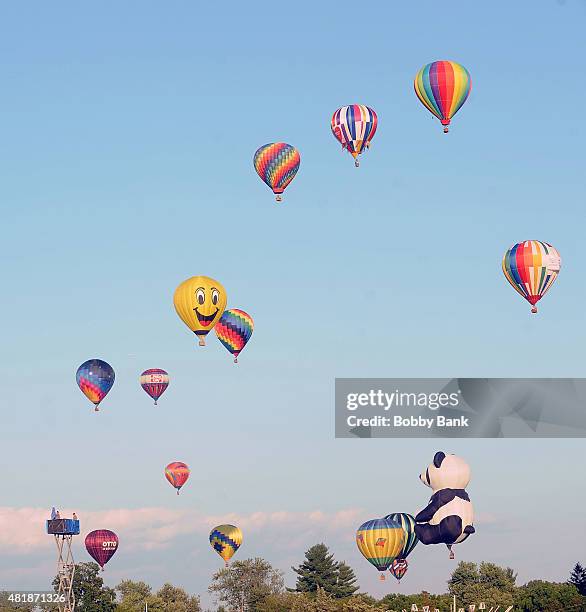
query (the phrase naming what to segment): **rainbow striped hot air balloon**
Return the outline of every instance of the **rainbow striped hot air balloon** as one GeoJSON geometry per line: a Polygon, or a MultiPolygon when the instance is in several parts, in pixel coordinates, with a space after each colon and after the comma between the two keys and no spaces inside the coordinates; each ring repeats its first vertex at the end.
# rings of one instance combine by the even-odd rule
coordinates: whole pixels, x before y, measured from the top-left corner
{"type": "Polygon", "coordinates": [[[242,532],[237,526],[226,524],[215,527],[210,533],[209,540],[212,547],[222,558],[225,562],[225,565],[228,566],[230,560],[242,544],[243,538],[242,532]]]}
{"type": "Polygon", "coordinates": [[[455,62],[442,60],[430,63],[423,67],[417,74],[414,81],[415,93],[424,106],[439,119],[444,127],[444,132],[447,133],[451,119],[461,107],[468,97],[471,90],[471,78],[466,68],[455,62]]]}
{"type": "Polygon", "coordinates": [[[513,288],[532,305],[531,313],[537,313],[537,303],[551,287],[558,275],[561,268],[561,258],[557,250],[550,244],[535,240],[531,240],[516,244],[509,248],[503,257],[502,268],[505,276],[513,288]]]}
{"type": "Polygon", "coordinates": [[[355,105],[344,106],[335,111],[332,117],[331,124],[331,129],[334,136],[340,143],[353,157],[355,161],[355,167],[359,166],[358,156],[370,147],[370,143],[376,132],[378,121],[377,115],[374,110],[364,105],[355,104],[355,105]]]}
{"type": "Polygon", "coordinates": [[[91,359],[80,365],[76,373],[76,380],[80,389],[84,394],[95,406],[95,411],[99,411],[99,405],[113,386],[115,379],[115,374],[113,368],[106,362],[99,359],[91,359]]]}
{"type": "Polygon", "coordinates": [[[276,197],[276,201],[282,201],[281,195],[286,188],[296,175],[300,165],[300,155],[296,148],[286,143],[280,142],[267,144],[261,147],[255,152],[253,161],[255,169],[260,178],[271,188],[276,197]]]}
{"type": "Polygon", "coordinates": [[[385,580],[384,572],[390,567],[392,563],[400,554],[404,543],[404,533],[402,527],[397,522],[384,518],[369,520],[359,527],[356,536],[357,545],[360,551],[367,560],[381,573],[380,579],[385,580]]]}
{"type": "Polygon", "coordinates": [[[240,353],[244,348],[253,333],[254,325],[252,317],[241,309],[229,309],[224,311],[222,316],[214,328],[217,336],[220,341],[224,346],[234,357],[234,363],[238,363],[238,357],[240,353]]]}
{"type": "Polygon", "coordinates": [[[169,376],[166,371],[158,368],[154,368],[143,371],[139,379],[142,388],[154,401],[154,405],[156,406],[158,400],[168,387],[169,383],[169,376]]]}

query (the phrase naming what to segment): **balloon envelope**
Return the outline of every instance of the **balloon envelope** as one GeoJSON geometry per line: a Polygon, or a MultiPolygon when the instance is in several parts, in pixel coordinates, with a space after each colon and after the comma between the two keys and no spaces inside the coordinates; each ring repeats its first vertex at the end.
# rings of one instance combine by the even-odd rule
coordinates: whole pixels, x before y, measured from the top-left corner
{"type": "Polygon", "coordinates": [[[76,380],[79,387],[86,397],[95,405],[97,410],[100,403],[111,389],[115,380],[115,374],[113,368],[106,362],[99,359],[91,359],[80,365],[76,373],[76,380]]]}
{"type": "Polygon", "coordinates": [[[471,78],[466,68],[456,62],[443,60],[430,63],[423,67],[417,74],[414,81],[415,93],[423,105],[434,115],[439,119],[444,127],[446,133],[451,120],[467,99],[471,90],[471,78]]]}
{"type": "Polygon", "coordinates": [[[114,554],[117,551],[119,542],[118,537],[115,533],[109,530],[95,530],[86,535],[85,542],[86,550],[90,555],[100,566],[103,570],[104,566],[114,554]]]}
{"type": "Polygon", "coordinates": [[[267,144],[262,146],[255,152],[253,161],[255,169],[260,178],[272,189],[273,193],[277,195],[277,201],[281,200],[280,195],[293,179],[297,173],[300,165],[300,155],[296,148],[286,143],[281,142],[267,144]]]}
{"type": "Polygon", "coordinates": [[[178,495],[179,491],[188,479],[190,475],[190,469],[184,462],[172,462],[165,467],[165,476],[169,483],[177,490],[178,495]]]}
{"type": "Polygon", "coordinates": [[[168,387],[169,383],[169,374],[164,370],[156,368],[145,370],[141,375],[139,380],[142,388],[154,401],[155,405],[157,405],[157,401],[168,387]]]}
{"type": "Polygon", "coordinates": [[[403,547],[398,557],[405,560],[418,543],[418,539],[415,530],[415,518],[411,515],[407,513],[393,513],[386,516],[385,519],[393,521],[400,525],[404,533],[404,542],[403,547]]]}
{"type": "Polygon", "coordinates": [[[234,361],[236,364],[239,353],[243,350],[253,333],[254,325],[252,317],[244,311],[239,309],[229,309],[225,311],[215,327],[215,331],[218,338],[224,346],[234,357],[234,361]]]}
{"type": "Polygon", "coordinates": [[[551,287],[557,278],[561,267],[561,258],[557,250],[550,244],[535,240],[518,243],[509,248],[503,257],[502,266],[503,272],[508,281],[517,292],[532,305],[532,312],[537,313],[536,304],[551,287]]]}
{"type": "Polygon", "coordinates": [[[207,276],[194,276],[182,282],[176,289],[174,295],[174,306],[177,313],[186,326],[198,336],[200,346],[205,346],[205,337],[213,328],[220,318],[226,306],[227,298],[226,292],[221,283],[207,276]]]}
{"type": "Polygon", "coordinates": [[[374,136],[377,129],[378,119],[374,110],[364,105],[355,104],[355,105],[344,106],[335,111],[332,117],[331,124],[331,129],[334,136],[340,143],[355,159],[365,150],[369,147],[371,141],[374,136]]]}
{"type": "Polygon", "coordinates": [[[367,560],[381,572],[386,571],[390,566],[394,559],[398,557],[403,547],[404,539],[404,533],[400,525],[393,521],[384,518],[370,520],[366,522],[358,528],[356,536],[356,542],[360,551],[367,560]]]}
{"type": "Polygon", "coordinates": [[[241,545],[243,540],[243,535],[240,529],[233,525],[226,524],[215,527],[211,532],[209,538],[211,546],[224,560],[227,566],[229,561],[241,545]]]}
{"type": "Polygon", "coordinates": [[[408,562],[403,558],[395,559],[392,563],[390,569],[389,567],[389,571],[399,582],[403,577],[407,571],[408,567],[408,562]]]}

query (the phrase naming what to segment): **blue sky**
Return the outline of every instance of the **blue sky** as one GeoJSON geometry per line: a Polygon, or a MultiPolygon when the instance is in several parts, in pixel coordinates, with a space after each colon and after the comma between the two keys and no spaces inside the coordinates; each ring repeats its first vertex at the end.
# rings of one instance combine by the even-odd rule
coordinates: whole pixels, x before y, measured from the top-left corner
{"type": "MultiPolygon", "coordinates": [[[[3,267],[1,367],[4,373],[0,458],[5,534],[12,521],[58,504],[103,523],[106,513],[120,508],[121,549],[111,561],[107,581],[141,577],[156,586],[169,579],[202,594],[219,561],[207,548],[208,521],[233,513],[251,527],[239,556],[262,555],[285,571],[312,544],[323,539],[358,571],[363,590],[382,595],[376,574],[353,547],[353,530],[361,521],[393,511],[418,511],[429,495],[416,478],[438,447],[467,457],[474,471],[470,492],[480,518],[476,536],[459,549],[459,559],[489,559],[516,568],[522,581],[538,576],[562,580],[586,548],[575,526],[586,499],[580,473],[584,441],[437,441],[333,440],[334,377],[582,376],[584,342],[583,213],[583,118],[586,3],[577,0],[529,2],[480,3],[394,3],[298,2],[294,6],[263,2],[214,4],[135,2],[5,4],[0,11],[0,202],[4,232],[0,245],[3,267]],[[179,282],[196,273],[218,278],[227,289],[229,306],[243,308],[255,318],[256,330],[237,367],[214,338],[201,350],[172,310],[172,292],[179,282]],[[510,244],[527,239],[550,241],[562,255],[562,272],[536,317],[503,278],[499,261],[510,244]],[[412,78],[424,63],[443,58],[462,62],[472,74],[473,92],[446,135],[413,95],[412,78]],[[371,105],[379,113],[379,130],[358,171],[330,134],[329,120],[336,107],[355,102],[371,105]],[[301,169],[278,207],[251,167],[257,146],[282,139],[301,151],[301,169]],[[118,380],[96,415],[74,384],[77,365],[96,356],[114,365],[118,380]],[[168,511],[176,531],[156,549],[140,548],[140,529],[125,552],[123,530],[150,507],[168,511]],[[149,366],[166,368],[172,383],[156,410],[138,386],[138,374],[149,366]],[[161,476],[165,463],[180,459],[192,466],[192,479],[178,499],[161,476]]],[[[14,539],[1,541],[0,585],[39,588],[50,583],[54,550],[37,535],[24,547],[14,539]]],[[[442,550],[418,547],[403,591],[442,590],[450,569],[442,550]]],[[[86,560],[79,540],[76,558],[86,560]]]]}

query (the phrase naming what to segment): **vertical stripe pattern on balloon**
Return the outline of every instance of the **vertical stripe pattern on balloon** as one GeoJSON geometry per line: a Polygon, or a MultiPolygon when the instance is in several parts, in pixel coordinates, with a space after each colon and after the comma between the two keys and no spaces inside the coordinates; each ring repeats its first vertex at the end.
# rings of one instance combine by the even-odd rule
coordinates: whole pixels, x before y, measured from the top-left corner
{"type": "Polygon", "coordinates": [[[377,131],[378,120],[376,112],[372,109],[364,105],[355,104],[355,105],[344,106],[335,111],[332,117],[331,124],[331,129],[334,136],[347,151],[355,158],[369,147],[371,141],[377,131]]]}
{"type": "Polygon", "coordinates": [[[557,250],[551,245],[541,241],[531,240],[515,244],[507,250],[503,258],[502,265],[503,273],[513,288],[533,306],[545,295],[557,278],[561,267],[561,258],[557,250]]]}
{"type": "Polygon", "coordinates": [[[442,125],[446,126],[450,124],[450,120],[458,111],[469,96],[471,89],[471,78],[466,68],[456,62],[448,61],[437,61],[426,65],[417,74],[414,81],[414,88],[417,96],[424,106],[441,121],[442,125]]]}
{"type": "Polygon", "coordinates": [[[367,560],[381,572],[386,571],[390,566],[394,559],[398,557],[403,547],[404,539],[404,533],[400,525],[396,522],[385,519],[374,519],[364,523],[359,528],[356,535],[356,539],[357,545],[360,551],[367,560]]]}
{"type": "Polygon", "coordinates": [[[158,368],[153,368],[144,371],[139,378],[142,389],[155,401],[155,406],[158,400],[167,388],[169,384],[169,376],[166,371],[158,368]]]}

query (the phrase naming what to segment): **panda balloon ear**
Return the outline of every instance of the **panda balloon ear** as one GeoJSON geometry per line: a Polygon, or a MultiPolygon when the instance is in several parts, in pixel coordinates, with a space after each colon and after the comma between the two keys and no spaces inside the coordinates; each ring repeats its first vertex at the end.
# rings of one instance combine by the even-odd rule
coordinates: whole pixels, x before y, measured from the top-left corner
{"type": "Polygon", "coordinates": [[[446,456],[444,452],[440,451],[435,454],[433,462],[434,466],[439,469],[440,468],[442,463],[446,456]]]}

